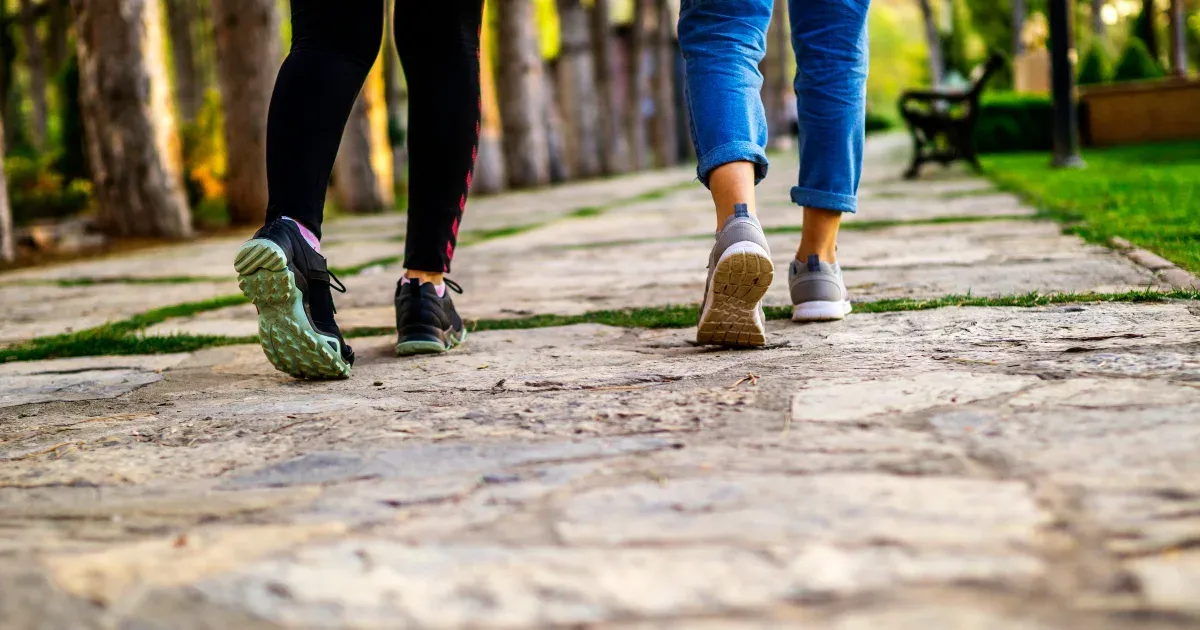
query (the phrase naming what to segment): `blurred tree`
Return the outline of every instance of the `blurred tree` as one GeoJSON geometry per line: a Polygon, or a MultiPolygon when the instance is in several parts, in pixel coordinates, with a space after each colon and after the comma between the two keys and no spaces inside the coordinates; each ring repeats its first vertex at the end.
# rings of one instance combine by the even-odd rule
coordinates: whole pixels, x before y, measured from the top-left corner
{"type": "Polygon", "coordinates": [[[186,123],[193,123],[203,104],[204,96],[198,73],[193,34],[193,27],[196,22],[196,13],[195,0],[165,0],[171,46],[176,94],[176,101],[182,121],[186,123]]]}
{"type": "MultiPolygon", "coordinates": [[[[4,160],[0,158],[0,263],[7,263],[15,260],[15,251],[13,233],[12,214],[9,200],[7,179],[4,167],[4,160]]],[[[4,155],[5,151],[3,133],[0,131],[0,156],[4,155]]],[[[4,125],[0,124],[1,131],[4,125]]]]}
{"type": "Polygon", "coordinates": [[[515,187],[543,186],[550,181],[549,143],[544,115],[545,86],[543,61],[540,53],[531,0],[499,0],[497,41],[498,45],[499,73],[498,90],[504,141],[503,145],[509,182],[515,187]]]}
{"type": "Polygon", "coordinates": [[[159,0],[73,0],[80,73],[80,97],[97,208],[97,227],[113,236],[189,237],[192,233],[190,212],[181,187],[179,152],[164,61],[159,0]]]}
{"type": "Polygon", "coordinates": [[[615,69],[612,34],[608,0],[594,0],[589,16],[589,22],[596,77],[596,90],[598,94],[598,124],[600,129],[602,166],[603,173],[610,174],[627,172],[630,168],[629,147],[626,135],[621,132],[620,100],[614,79],[615,69]]]}
{"type": "Polygon", "coordinates": [[[1187,30],[1186,14],[1183,0],[1170,0],[1169,22],[1170,26],[1170,63],[1172,72],[1175,76],[1184,77],[1188,75],[1187,30]]]}
{"type": "Polygon", "coordinates": [[[627,93],[628,101],[626,105],[626,130],[629,135],[629,141],[631,152],[631,166],[635,171],[649,167],[649,159],[645,114],[645,107],[649,98],[649,83],[647,73],[646,53],[648,4],[655,0],[633,0],[633,17],[629,27],[627,73],[629,88],[627,93]]]}
{"type": "Polygon", "coordinates": [[[69,182],[74,179],[89,179],[86,161],[86,149],[79,90],[80,84],[79,64],[77,55],[70,54],[57,78],[60,107],[60,145],[61,151],[54,163],[54,168],[69,182]]]}
{"type": "Polygon", "coordinates": [[[561,46],[556,68],[558,88],[557,92],[559,107],[564,120],[564,138],[568,176],[582,178],[595,177],[602,172],[602,153],[600,145],[600,125],[602,98],[598,93],[588,13],[580,0],[557,0],[561,34],[561,46]]]}
{"type": "Polygon", "coordinates": [[[944,68],[942,57],[942,44],[934,10],[930,0],[918,0],[923,20],[924,30],[928,54],[928,61],[931,84],[935,86],[942,84],[944,68]]]}
{"type": "Polygon", "coordinates": [[[32,108],[32,117],[30,121],[30,139],[36,151],[41,151],[46,148],[48,115],[46,61],[42,42],[38,33],[37,24],[38,17],[32,0],[20,0],[19,4],[25,62],[29,78],[29,96],[32,108]]]}
{"type": "Polygon", "coordinates": [[[761,91],[768,124],[769,136],[772,140],[779,139],[789,132],[790,122],[787,110],[788,106],[787,92],[791,89],[790,83],[787,79],[788,71],[787,57],[792,53],[788,42],[787,25],[787,0],[774,0],[773,12],[768,32],[766,54],[760,64],[759,68],[764,80],[761,91]]]}
{"type": "Polygon", "coordinates": [[[1079,66],[1077,82],[1080,85],[1091,85],[1103,83],[1108,81],[1111,73],[1109,60],[1102,45],[1097,42],[1093,44],[1081,61],[1079,66]]]}
{"type": "Polygon", "coordinates": [[[1130,37],[1127,42],[1126,47],[1116,65],[1113,74],[1113,81],[1130,81],[1159,78],[1165,75],[1157,60],[1152,57],[1143,40],[1137,37],[1130,37]]]}
{"type": "Polygon", "coordinates": [[[46,46],[47,52],[48,73],[52,75],[58,74],[70,55],[68,32],[70,24],[70,8],[68,0],[47,0],[49,15],[46,46]]]}
{"type": "Polygon", "coordinates": [[[0,116],[3,120],[3,132],[6,139],[11,145],[17,144],[20,127],[18,118],[19,108],[14,106],[14,73],[14,61],[16,57],[16,46],[11,27],[13,19],[8,8],[6,0],[0,0],[0,116]]]}
{"type": "Polygon", "coordinates": [[[1106,4],[1106,0],[1090,0],[1090,19],[1093,36],[1097,38],[1103,38],[1106,34],[1106,26],[1103,17],[1103,8],[1106,4]]]}
{"type": "Polygon", "coordinates": [[[1024,52],[1023,31],[1027,8],[1026,5],[1026,0],[1011,0],[1011,52],[1014,57],[1020,55],[1024,52]]]}
{"type": "Polygon", "coordinates": [[[375,213],[394,207],[393,164],[387,128],[387,111],[384,93],[383,64],[376,61],[353,107],[345,128],[334,167],[334,190],[341,210],[356,213],[375,213]]]}
{"type": "Polygon", "coordinates": [[[488,16],[493,14],[489,11],[485,11],[481,34],[481,57],[480,61],[481,85],[481,119],[476,162],[471,187],[472,191],[483,193],[497,192],[503,189],[507,183],[501,133],[501,121],[495,81],[495,73],[492,54],[495,49],[492,23],[488,16]]]}
{"type": "Polygon", "coordinates": [[[1156,23],[1156,11],[1155,0],[1142,0],[1142,10],[1134,22],[1133,35],[1142,41],[1146,50],[1152,59],[1158,64],[1159,52],[1156,23]]]}
{"type": "Polygon", "coordinates": [[[281,59],[278,18],[275,0],[212,0],[213,20],[221,101],[225,115],[224,138],[227,155],[225,190],[231,223],[243,225],[259,224],[265,219],[267,204],[266,127],[271,95],[281,59]]]}
{"type": "Polygon", "coordinates": [[[383,65],[384,85],[388,116],[388,140],[392,153],[393,184],[397,195],[406,195],[408,180],[408,157],[406,148],[408,95],[406,82],[402,70],[395,45],[394,12],[394,0],[387,0],[385,9],[387,20],[385,28],[385,41],[382,61],[383,65]]]}
{"type": "Polygon", "coordinates": [[[655,68],[653,78],[654,110],[654,143],[657,166],[662,167],[673,166],[678,163],[679,156],[676,119],[677,111],[675,96],[675,61],[676,57],[675,28],[677,17],[674,7],[669,0],[656,0],[655,22],[657,26],[655,41],[655,68]]]}

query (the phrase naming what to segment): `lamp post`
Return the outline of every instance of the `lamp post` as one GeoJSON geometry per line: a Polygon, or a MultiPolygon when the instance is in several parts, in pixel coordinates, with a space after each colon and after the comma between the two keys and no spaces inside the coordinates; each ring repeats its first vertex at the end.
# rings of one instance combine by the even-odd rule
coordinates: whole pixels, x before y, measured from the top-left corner
{"type": "Polygon", "coordinates": [[[1054,166],[1061,168],[1082,168],[1084,163],[1079,153],[1079,138],[1075,89],[1075,74],[1073,58],[1072,5],[1071,0],[1049,0],[1049,36],[1051,47],[1051,65],[1054,118],[1054,166]]]}

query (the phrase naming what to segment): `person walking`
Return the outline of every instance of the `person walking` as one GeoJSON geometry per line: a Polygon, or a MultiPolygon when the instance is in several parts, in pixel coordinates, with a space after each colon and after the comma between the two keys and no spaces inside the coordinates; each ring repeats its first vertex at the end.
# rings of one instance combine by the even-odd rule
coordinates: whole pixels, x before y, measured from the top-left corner
{"type": "MultiPolygon", "coordinates": [[[[265,225],[235,254],[240,287],[257,308],[261,343],[269,360],[278,369],[297,378],[318,379],[349,377],[355,356],[336,325],[332,290],[345,291],[321,254],[320,240],[324,201],[332,168],[351,109],[379,52],[385,20],[384,0],[291,0],[292,47],[278,74],[268,116],[267,153],[269,203],[265,225]]],[[[476,155],[480,120],[480,31],[484,0],[395,0],[395,41],[410,93],[408,143],[411,179],[404,267],[394,298],[399,339],[395,350],[401,355],[448,351],[465,339],[466,331],[446,289],[462,291],[447,278],[466,202],[476,155]]]]}
{"type": "MultiPolygon", "coordinates": [[[[770,251],[755,210],[755,186],[767,175],[767,123],[760,92],[764,80],[758,69],[765,52],[773,2],[769,0],[682,0],[678,29],[687,80],[687,93],[700,181],[710,189],[716,210],[716,242],[711,254],[698,331],[698,343],[729,346],[760,346],[765,344],[765,321],[761,304],[775,273],[770,251]]],[[[852,310],[837,258],[837,239],[842,213],[856,212],[863,151],[868,53],[866,20],[870,0],[789,0],[792,45],[798,67],[795,82],[799,128],[800,171],[797,184],[791,191],[791,200],[804,208],[803,234],[796,255],[788,267],[794,322],[840,320],[852,310]]]]}

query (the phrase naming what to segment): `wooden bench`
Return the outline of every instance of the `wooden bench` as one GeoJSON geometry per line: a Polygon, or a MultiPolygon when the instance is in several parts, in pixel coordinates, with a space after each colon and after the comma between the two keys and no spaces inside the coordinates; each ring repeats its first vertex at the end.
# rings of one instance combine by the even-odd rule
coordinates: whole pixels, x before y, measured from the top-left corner
{"type": "Polygon", "coordinates": [[[1003,65],[1003,57],[993,55],[972,72],[969,85],[961,89],[936,88],[906,91],[899,100],[899,109],[911,133],[914,143],[913,161],[904,176],[909,179],[917,178],[922,165],[928,162],[937,162],[945,166],[956,160],[965,160],[978,170],[980,168],[973,140],[973,134],[979,110],[980,96],[987,82],[1003,65]]]}

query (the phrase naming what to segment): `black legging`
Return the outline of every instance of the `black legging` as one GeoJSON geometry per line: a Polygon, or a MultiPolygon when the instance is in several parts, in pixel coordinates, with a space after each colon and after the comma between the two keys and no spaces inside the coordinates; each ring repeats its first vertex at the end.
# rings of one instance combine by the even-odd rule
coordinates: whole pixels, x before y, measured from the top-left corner
{"type": "MultiPolygon", "coordinates": [[[[480,123],[479,40],[483,0],[395,0],[395,37],[409,92],[408,146],[411,166],[405,267],[419,271],[448,272],[474,164],[480,123]]],[[[354,103],[379,52],[384,20],[384,0],[291,0],[292,47],[278,74],[269,113],[267,143],[269,202],[268,221],[287,215],[320,234],[325,192],[344,128],[354,103]]]]}

